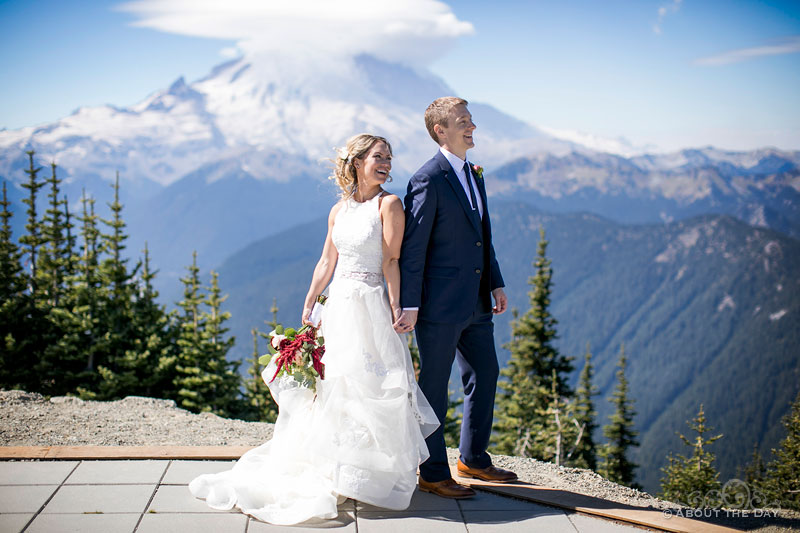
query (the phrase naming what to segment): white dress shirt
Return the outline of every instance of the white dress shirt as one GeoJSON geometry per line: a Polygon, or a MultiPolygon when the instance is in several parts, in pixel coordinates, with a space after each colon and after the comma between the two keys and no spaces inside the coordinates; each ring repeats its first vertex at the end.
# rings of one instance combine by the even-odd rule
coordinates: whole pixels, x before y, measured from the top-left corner
{"type": "MultiPolygon", "coordinates": [[[[481,196],[474,177],[470,171],[469,176],[465,176],[464,167],[465,161],[440,146],[440,152],[443,154],[450,164],[459,180],[460,183],[472,208],[475,209],[471,204],[470,194],[466,179],[470,179],[471,180],[477,203],[477,207],[481,220],[483,215],[483,206],[481,196]]],[[[471,163],[469,168],[472,168],[471,163]]]]}

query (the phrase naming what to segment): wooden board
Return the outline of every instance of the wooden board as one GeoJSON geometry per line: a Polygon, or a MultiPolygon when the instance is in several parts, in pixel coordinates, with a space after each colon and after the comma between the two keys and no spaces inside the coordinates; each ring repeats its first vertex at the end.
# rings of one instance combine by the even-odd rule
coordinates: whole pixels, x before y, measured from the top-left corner
{"type": "Polygon", "coordinates": [[[232,460],[237,459],[254,446],[44,446],[14,447],[0,447],[0,459],[39,459],[62,460],[103,459],[159,459],[232,460]]]}
{"type": "Polygon", "coordinates": [[[458,477],[456,469],[452,468],[453,477],[458,481],[473,488],[572,511],[675,533],[731,533],[739,530],[678,516],[667,517],[662,510],[627,505],[577,493],[535,485],[522,481],[502,484],[458,477]]]}

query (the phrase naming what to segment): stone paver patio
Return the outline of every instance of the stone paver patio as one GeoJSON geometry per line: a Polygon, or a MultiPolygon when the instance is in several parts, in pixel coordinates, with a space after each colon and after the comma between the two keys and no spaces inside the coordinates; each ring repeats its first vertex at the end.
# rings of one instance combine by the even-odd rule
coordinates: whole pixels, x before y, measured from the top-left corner
{"type": "Polygon", "coordinates": [[[545,531],[555,533],[618,533],[643,531],[634,527],[556,508],[480,491],[475,498],[458,501],[440,498],[426,493],[415,492],[410,508],[401,512],[388,511],[349,500],[340,506],[340,514],[336,520],[315,522],[291,527],[266,524],[234,511],[214,511],[189,493],[187,485],[196,475],[229,469],[232,461],[155,460],[81,460],[77,461],[0,461],[0,532],[150,533],[154,532],[265,533],[279,531],[305,532],[326,529],[357,533],[409,533],[413,532],[464,533],[545,531]]]}

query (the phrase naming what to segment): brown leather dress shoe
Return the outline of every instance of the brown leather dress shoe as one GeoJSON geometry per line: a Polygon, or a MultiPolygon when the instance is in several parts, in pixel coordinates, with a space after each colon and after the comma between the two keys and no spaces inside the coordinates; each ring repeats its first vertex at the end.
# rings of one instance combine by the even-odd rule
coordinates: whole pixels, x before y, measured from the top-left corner
{"type": "Polygon", "coordinates": [[[459,484],[451,478],[438,482],[428,482],[419,477],[419,487],[421,491],[432,493],[441,497],[456,499],[461,499],[473,497],[476,493],[473,489],[459,484]]]}
{"type": "Polygon", "coordinates": [[[471,478],[476,478],[485,481],[502,483],[515,481],[518,479],[516,473],[492,466],[483,469],[477,468],[471,468],[466,465],[459,459],[457,463],[457,472],[460,477],[471,478]]]}

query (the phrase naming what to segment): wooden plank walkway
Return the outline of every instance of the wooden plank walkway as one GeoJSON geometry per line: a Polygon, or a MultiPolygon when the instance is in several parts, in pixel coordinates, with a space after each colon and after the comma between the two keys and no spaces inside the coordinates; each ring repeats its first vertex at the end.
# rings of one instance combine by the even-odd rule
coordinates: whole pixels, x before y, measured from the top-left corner
{"type": "Polygon", "coordinates": [[[739,530],[677,516],[666,517],[662,510],[632,506],[558,489],[554,489],[536,485],[521,481],[503,484],[458,477],[456,469],[452,468],[453,477],[462,483],[476,489],[563,509],[659,530],[677,533],[731,533],[739,530]]]}
{"type": "MultiPolygon", "coordinates": [[[[453,467],[453,476],[463,483],[477,489],[571,511],[646,527],[657,530],[678,533],[730,533],[738,530],[677,516],[667,517],[659,510],[631,506],[557,489],[552,489],[523,482],[504,484],[492,483],[471,479],[459,478],[453,467]]],[[[235,460],[254,447],[250,446],[0,446],[0,460],[73,460],[134,459],[205,460],[235,460]]]]}
{"type": "Polygon", "coordinates": [[[26,459],[59,460],[126,459],[162,459],[185,460],[236,460],[254,446],[19,446],[0,446],[0,460],[26,459]]]}

